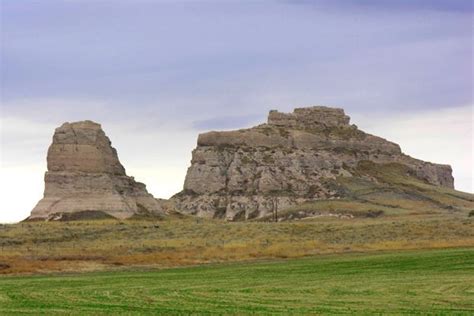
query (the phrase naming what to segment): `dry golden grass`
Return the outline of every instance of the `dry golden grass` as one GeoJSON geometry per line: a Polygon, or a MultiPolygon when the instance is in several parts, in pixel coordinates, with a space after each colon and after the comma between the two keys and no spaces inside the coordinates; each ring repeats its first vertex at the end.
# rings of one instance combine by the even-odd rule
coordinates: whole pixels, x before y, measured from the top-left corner
{"type": "Polygon", "coordinates": [[[6,274],[25,273],[45,273],[53,271],[83,271],[113,269],[134,266],[167,267],[219,262],[241,261],[276,258],[291,258],[332,253],[359,252],[389,250],[459,247],[474,247],[474,219],[463,214],[386,215],[376,218],[364,218],[342,219],[325,217],[287,222],[228,222],[190,218],[172,218],[155,222],[136,220],[123,221],[111,220],[67,222],[30,222],[0,226],[0,273],[6,274]]]}

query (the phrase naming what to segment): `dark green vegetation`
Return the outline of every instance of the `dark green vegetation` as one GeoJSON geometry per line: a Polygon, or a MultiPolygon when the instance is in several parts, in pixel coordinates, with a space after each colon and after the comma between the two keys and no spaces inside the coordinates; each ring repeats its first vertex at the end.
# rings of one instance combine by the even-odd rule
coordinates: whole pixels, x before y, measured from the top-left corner
{"type": "Polygon", "coordinates": [[[366,254],[334,255],[279,261],[180,268],[161,270],[90,273],[75,275],[9,277],[0,277],[0,314],[15,314],[19,313],[46,314],[64,313],[71,314],[154,314],[158,313],[175,314],[205,313],[232,314],[304,314],[337,313],[365,314],[369,313],[444,314],[452,313],[468,315],[474,313],[474,248],[421,251],[413,251],[366,254]]]}

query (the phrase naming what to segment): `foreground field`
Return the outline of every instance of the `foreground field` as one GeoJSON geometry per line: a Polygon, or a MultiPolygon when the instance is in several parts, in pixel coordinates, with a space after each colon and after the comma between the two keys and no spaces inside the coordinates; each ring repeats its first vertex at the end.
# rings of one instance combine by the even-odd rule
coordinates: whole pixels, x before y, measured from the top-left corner
{"type": "Polygon", "coordinates": [[[115,272],[89,273],[76,275],[7,277],[0,277],[0,314],[32,313],[103,314],[151,314],[230,313],[245,314],[250,313],[281,314],[336,313],[397,313],[474,314],[474,249],[449,249],[444,250],[392,252],[379,254],[365,254],[335,255],[257,263],[231,264],[132,272],[115,272]]]}

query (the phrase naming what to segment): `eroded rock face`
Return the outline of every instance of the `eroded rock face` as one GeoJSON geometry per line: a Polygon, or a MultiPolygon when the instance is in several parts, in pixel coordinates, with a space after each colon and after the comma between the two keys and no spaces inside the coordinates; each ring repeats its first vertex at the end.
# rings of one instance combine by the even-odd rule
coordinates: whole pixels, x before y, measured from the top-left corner
{"type": "Polygon", "coordinates": [[[73,123],[65,123],[54,131],[53,142],[49,148],[47,159],[48,170],[45,175],[45,187],[44,196],[32,211],[29,219],[47,218],[58,216],[62,213],[83,212],[87,211],[96,212],[103,212],[118,218],[127,218],[137,214],[144,213],[163,214],[160,203],[152,195],[148,193],[144,184],[135,181],[133,177],[127,176],[109,139],[105,134],[100,125],[91,121],[82,121],[73,123]]]}
{"type": "Polygon", "coordinates": [[[368,134],[349,124],[349,117],[340,109],[318,106],[297,109],[291,114],[270,111],[267,123],[249,129],[221,132],[210,132],[199,135],[197,148],[193,152],[192,160],[185,181],[183,191],[173,197],[177,208],[182,212],[210,218],[216,217],[231,220],[238,220],[262,217],[293,205],[320,199],[331,199],[343,197],[344,193],[337,190],[334,180],[338,177],[351,177],[359,162],[367,160],[377,163],[400,163],[410,167],[413,174],[431,184],[454,188],[451,166],[434,164],[415,159],[403,154],[399,146],[382,138],[368,134]]]}

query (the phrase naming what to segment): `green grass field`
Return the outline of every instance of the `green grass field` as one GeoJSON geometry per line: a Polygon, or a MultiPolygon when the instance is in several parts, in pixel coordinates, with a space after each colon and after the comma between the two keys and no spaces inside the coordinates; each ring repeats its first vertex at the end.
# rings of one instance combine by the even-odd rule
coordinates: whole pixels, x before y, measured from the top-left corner
{"type": "Polygon", "coordinates": [[[474,314],[474,248],[394,252],[370,254],[347,254],[264,262],[224,264],[159,270],[102,272],[68,275],[28,276],[0,276],[0,314],[15,314],[19,313],[44,314],[64,313],[69,314],[193,314],[215,313],[220,314],[291,314],[350,313],[364,314],[373,313],[444,314],[474,314]]]}

